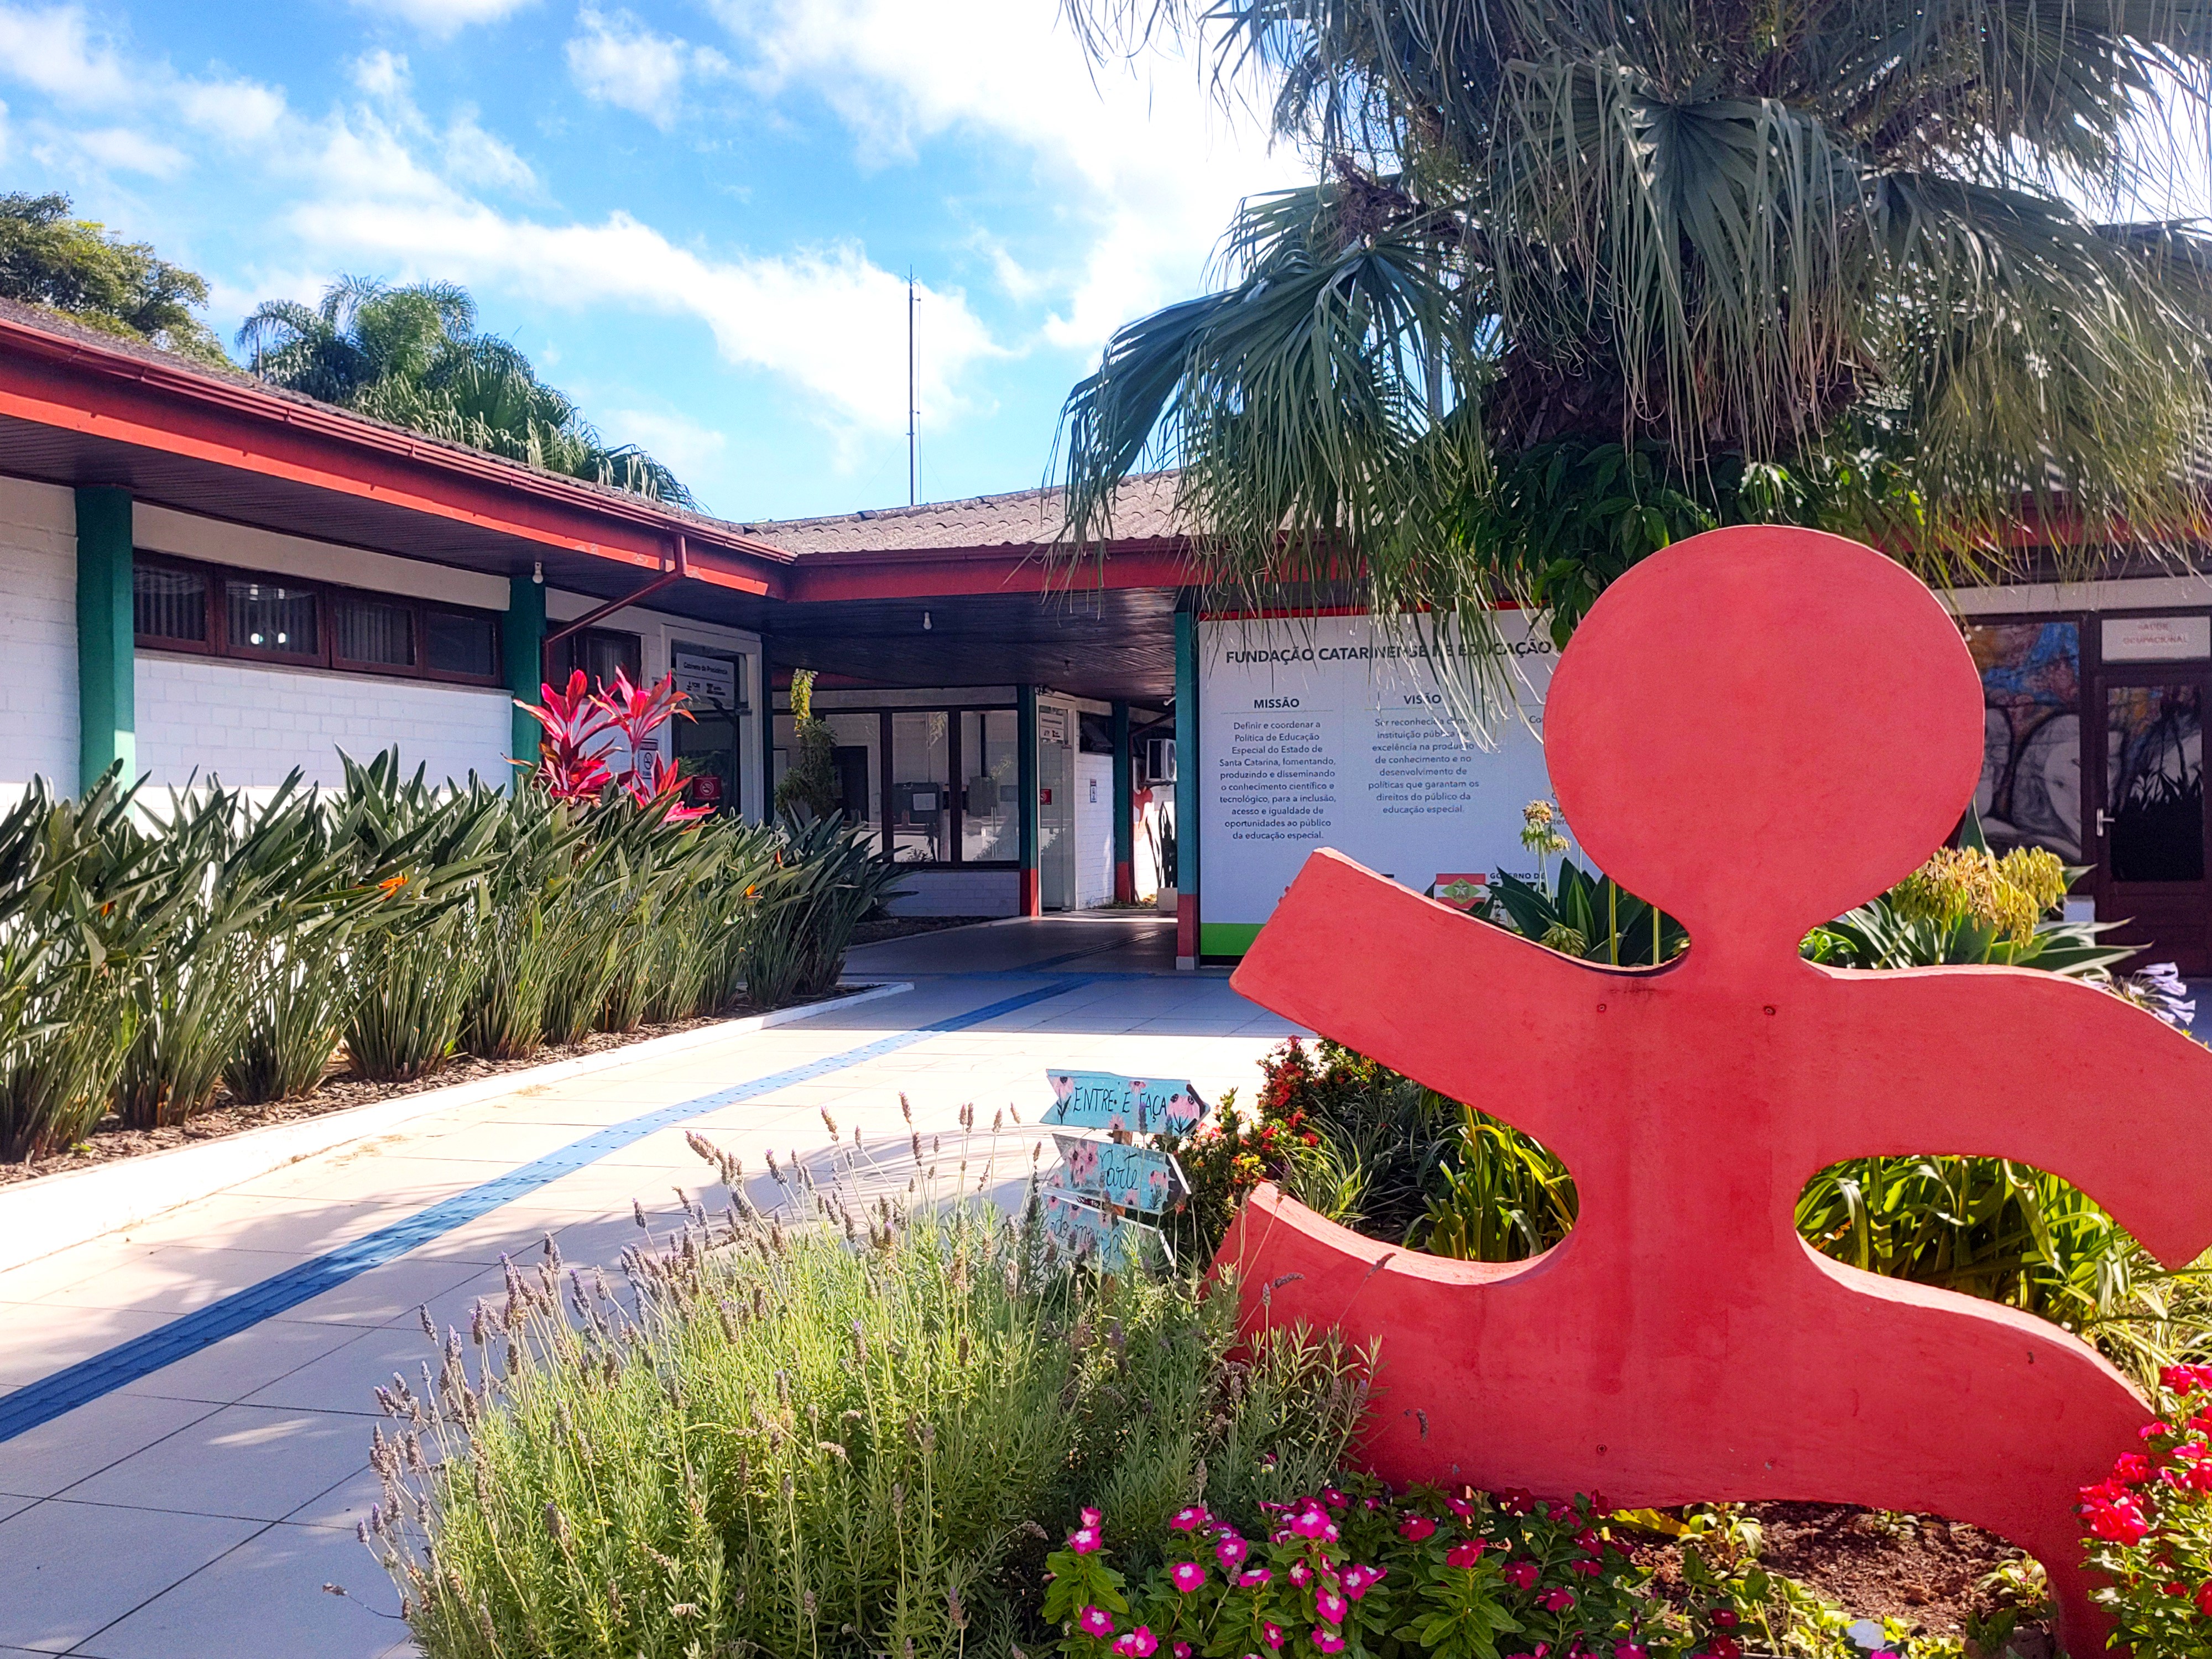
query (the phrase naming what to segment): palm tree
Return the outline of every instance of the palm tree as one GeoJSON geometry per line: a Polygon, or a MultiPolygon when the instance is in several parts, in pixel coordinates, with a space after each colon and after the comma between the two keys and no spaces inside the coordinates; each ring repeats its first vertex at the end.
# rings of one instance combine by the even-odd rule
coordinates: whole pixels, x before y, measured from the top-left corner
{"type": "Polygon", "coordinates": [[[477,333],[477,308],[466,289],[441,282],[391,287],[374,279],[343,276],[312,307],[289,300],[264,301],[246,318],[236,337],[252,372],[271,383],[444,440],[690,508],[697,503],[667,468],[636,446],[609,447],[568,397],[540,380],[526,356],[508,341],[477,333]]]}
{"type": "Polygon", "coordinates": [[[1874,534],[1927,574],[1952,580],[2003,563],[2025,516],[2064,563],[2127,535],[2171,544],[2202,526],[2212,243],[2192,224],[2132,222],[2186,130],[2212,130],[2212,13],[2160,0],[1798,0],[1780,6],[1681,0],[1066,0],[1093,52],[1139,49],[1155,31],[1212,56],[1218,90],[1271,99],[1274,136],[1316,159],[1315,185],[1247,203],[1224,240],[1223,287],[1124,326],[1062,415],[1067,544],[1090,546],[1109,529],[1116,488],[1141,466],[1176,466],[1179,501],[1220,579],[1248,585],[1353,577],[1381,613],[1441,608],[1479,631],[1501,588],[1551,607],[1561,635],[1607,577],[1670,537],[1725,519],[1793,519],[1874,534]]]}

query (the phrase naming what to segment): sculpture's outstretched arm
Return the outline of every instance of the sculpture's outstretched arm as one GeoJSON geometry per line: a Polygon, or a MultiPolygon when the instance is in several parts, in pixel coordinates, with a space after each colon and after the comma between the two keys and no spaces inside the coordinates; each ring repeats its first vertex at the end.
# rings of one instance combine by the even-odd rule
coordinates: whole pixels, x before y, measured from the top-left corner
{"type": "Polygon", "coordinates": [[[2011,1158],[2059,1176],[2084,1189],[2167,1267],[2185,1264],[2212,1243],[2212,1052],[2150,1015],[2091,985],[2023,968],[1952,968],[1866,973],[1809,968],[1838,982],[1816,1002],[1830,1012],[1825,1042],[1812,1048],[1826,1083],[1807,1096],[1832,1095],[1836,1109],[1802,1117],[1818,1167],[1867,1154],[1944,1153],[2011,1158]]]}
{"type": "Polygon", "coordinates": [[[1631,994],[1651,976],[1595,969],[1419,896],[1331,850],[1314,852],[1231,980],[1247,998],[1397,1069],[1450,1097],[1468,1102],[1561,1151],[1589,1102],[1570,1085],[1559,1060],[1564,1044],[1586,1039],[1597,1006],[1617,984],[1631,994]]]}

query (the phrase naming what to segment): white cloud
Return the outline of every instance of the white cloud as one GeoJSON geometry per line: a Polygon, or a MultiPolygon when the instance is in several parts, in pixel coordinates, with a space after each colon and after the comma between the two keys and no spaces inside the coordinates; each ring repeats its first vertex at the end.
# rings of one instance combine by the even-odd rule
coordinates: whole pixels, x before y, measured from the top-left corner
{"type": "Polygon", "coordinates": [[[70,133],[58,148],[70,151],[102,170],[138,173],[161,179],[174,178],[186,169],[190,160],[180,149],[128,129],[109,128],[70,133]]]}
{"type": "Polygon", "coordinates": [[[447,40],[468,25],[496,21],[531,3],[532,0],[354,0],[356,8],[410,23],[430,37],[447,40]]]}
{"type": "MultiPolygon", "coordinates": [[[[292,222],[305,241],[337,261],[397,263],[405,274],[440,275],[527,294],[541,302],[569,307],[614,302],[696,317],[707,324],[725,361],[788,380],[811,394],[827,427],[887,435],[905,428],[905,279],[870,262],[858,247],[844,243],[783,255],[717,259],[678,245],[626,213],[616,213],[599,224],[548,223],[503,215],[453,191],[434,202],[404,190],[398,198],[367,198],[352,190],[331,193],[295,210],[292,222]]],[[[1002,354],[957,289],[925,292],[921,394],[925,408],[943,417],[967,406],[963,382],[977,363],[1002,354]]]]}
{"type": "Polygon", "coordinates": [[[111,104],[131,94],[135,85],[111,46],[92,42],[85,17],[80,8],[70,5],[39,9],[0,5],[0,64],[13,79],[62,100],[74,103],[111,104]]]}
{"type": "Polygon", "coordinates": [[[593,413],[592,421],[610,444],[636,444],[680,476],[701,477],[719,470],[727,447],[726,434],[678,414],[627,408],[611,408],[593,413]]]}
{"type": "MultiPolygon", "coordinates": [[[[82,9],[75,5],[35,8],[0,3],[0,76],[32,88],[65,106],[126,112],[139,118],[168,114],[187,126],[235,147],[260,143],[276,129],[288,112],[283,92],[243,78],[202,79],[182,76],[161,60],[126,64],[112,42],[94,39],[82,9]]],[[[122,128],[80,137],[76,145],[102,165],[171,176],[185,164],[183,154],[173,146],[122,128]]]]}
{"type": "Polygon", "coordinates": [[[1248,113],[1225,114],[1188,63],[1161,57],[1096,73],[1052,8],[1032,0],[946,0],[923,7],[905,0],[709,0],[717,15],[746,51],[739,71],[763,94],[795,87],[824,98],[848,125],[864,160],[887,166],[913,157],[921,140],[960,132],[1018,149],[1045,181],[1059,184],[1062,237],[1070,256],[1053,270],[1023,267],[1002,249],[988,249],[1011,298],[1048,294],[1058,301],[1043,329],[1052,344],[1091,352],[1121,322],[1191,293],[1240,198],[1306,180],[1311,170],[1292,153],[1268,150],[1263,123],[1248,113]]]}
{"type": "Polygon", "coordinates": [[[246,80],[212,82],[182,82],[173,89],[179,112],[191,125],[234,144],[242,145],[260,142],[275,131],[288,112],[283,93],[246,80]]]}
{"type": "Polygon", "coordinates": [[[349,64],[350,78],[360,91],[374,99],[386,100],[406,94],[411,85],[411,70],[406,56],[380,48],[362,54],[349,64]]]}
{"type": "Polygon", "coordinates": [[[586,5],[579,15],[580,33],[566,42],[566,56],[572,80],[590,98],[636,112],[665,131],[675,124],[684,80],[692,74],[715,75],[727,71],[727,61],[711,48],[696,48],[681,39],[656,33],[626,10],[607,15],[586,5]]]}

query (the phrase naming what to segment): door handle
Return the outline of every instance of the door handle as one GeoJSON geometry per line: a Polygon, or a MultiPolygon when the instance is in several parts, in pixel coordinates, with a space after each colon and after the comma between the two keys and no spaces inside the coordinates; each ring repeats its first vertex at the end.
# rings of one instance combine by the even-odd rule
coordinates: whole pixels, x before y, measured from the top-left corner
{"type": "Polygon", "coordinates": [[[2112,816],[2102,809],[2099,809],[2095,813],[2096,829],[2099,835],[2103,836],[2107,834],[2112,824],[2116,821],[2112,816]]]}

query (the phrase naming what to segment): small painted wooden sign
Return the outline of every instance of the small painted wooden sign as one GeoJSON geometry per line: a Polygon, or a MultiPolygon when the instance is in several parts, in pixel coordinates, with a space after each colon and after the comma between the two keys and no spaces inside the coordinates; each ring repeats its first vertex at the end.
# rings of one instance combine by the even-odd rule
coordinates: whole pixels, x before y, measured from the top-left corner
{"type": "Polygon", "coordinates": [[[1115,1218],[1079,1194],[1057,1185],[1048,1185],[1039,1193],[1044,1231],[1064,1255],[1109,1272],[1129,1272],[1168,1256],[1165,1241],[1156,1230],[1124,1218],[1115,1218]]]}
{"type": "Polygon", "coordinates": [[[1061,1177],[1073,1190],[1102,1198],[1121,1208],[1152,1214],[1176,1206],[1189,1192],[1188,1184],[1175,1158],[1166,1153],[1137,1146],[1069,1135],[1054,1135],[1054,1139],[1063,1161],[1061,1177]]]}
{"type": "Polygon", "coordinates": [[[1195,1127],[1209,1109],[1187,1081],[1139,1079],[1095,1072],[1053,1072],[1047,1074],[1055,1098],[1041,1120],[1046,1126],[1095,1128],[1144,1134],[1184,1134],[1195,1127]]]}

